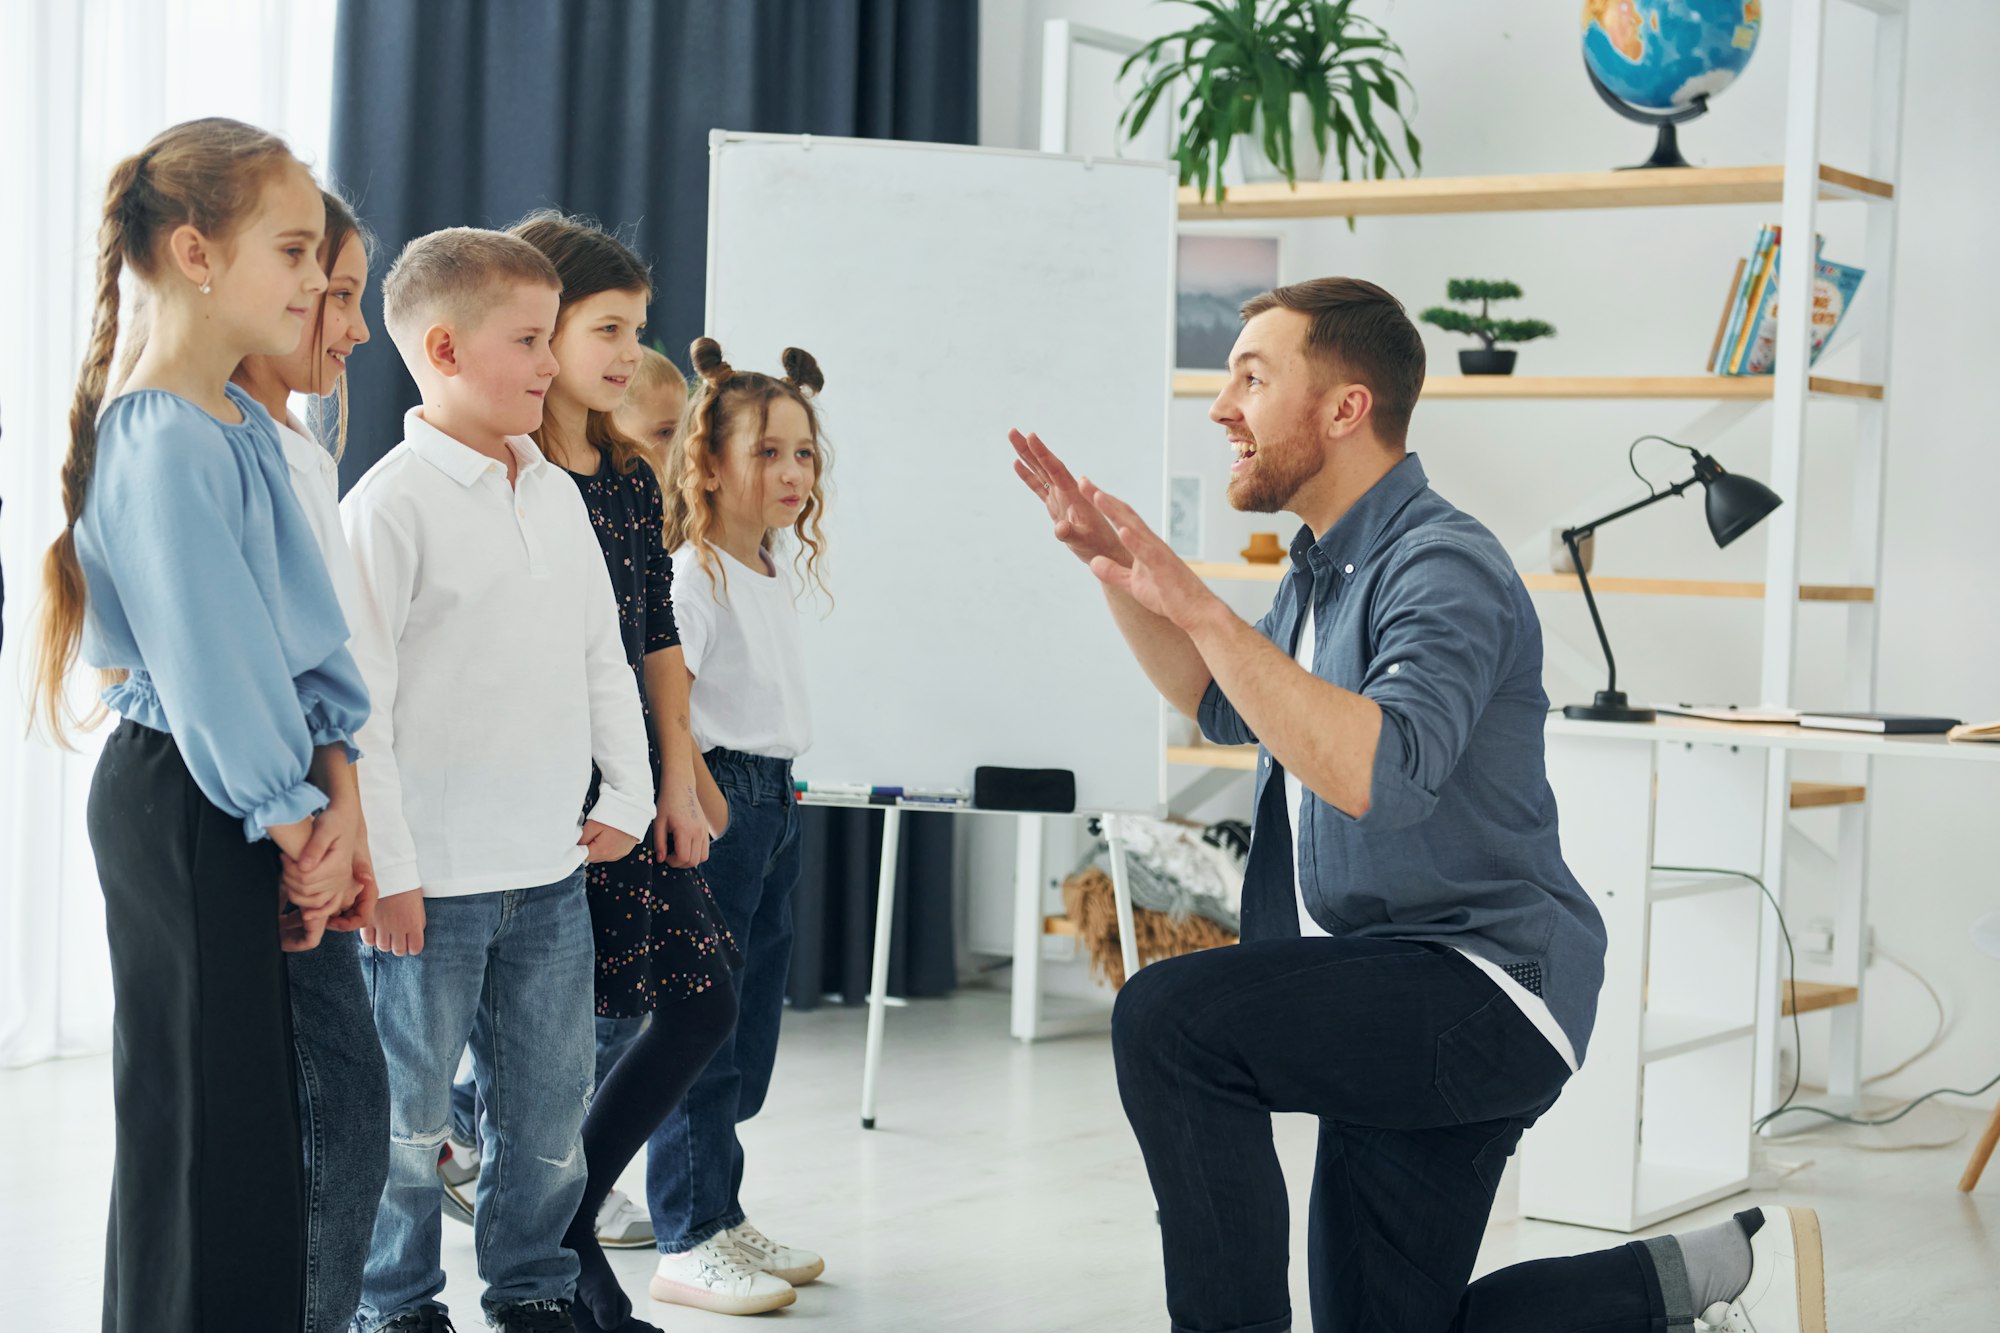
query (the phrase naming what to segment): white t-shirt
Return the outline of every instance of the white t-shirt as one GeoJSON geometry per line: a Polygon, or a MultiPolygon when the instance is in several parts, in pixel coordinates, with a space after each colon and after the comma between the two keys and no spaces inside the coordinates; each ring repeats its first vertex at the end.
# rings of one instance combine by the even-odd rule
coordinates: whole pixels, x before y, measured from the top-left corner
{"type": "Polygon", "coordinates": [[[360,634],[365,605],[360,595],[357,572],[341,526],[338,508],[338,465],[329,451],[306,435],[302,426],[288,414],[285,420],[276,423],[294,491],[320,549],[342,611],[352,637],[360,634]]]}
{"type": "MultiPolygon", "coordinates": [[[[1544,999],[1527,990],[1496,965],[1463,949],[1455,949],[1497,985],[1549,1042],[1573,1073],[1579,1068],[1569,1039],[1556,1022],[1544,999]]],[[[1296,831],[1303,822],[1306,791],[1301,780],[1288,769],[1285,773],[1286,807],[1292,826],[1295,898],[1300,936],[1321,938],[1330,934],[1313,919],[1304,899],[1299,862],[1299,838],[1296,831]]],[[[1312,672],[1316,633],[1314,609],[1308,600],[1294,655],[1295,662],[1312,672]]]]}
{"type": "Polygon", "coordinates": [[[755,755],[794,760],[811,746],[811,721],[795,584],[787,569],[774,565],[766,552],[762,569],[753,569],[718,549],[713,550],[717,577],[712,580],[693,545],[684,545],[672,554],[674,611],[687,668],[692,675],[690,721],[694,740],[703,751],[721,747],[755,755]]]}

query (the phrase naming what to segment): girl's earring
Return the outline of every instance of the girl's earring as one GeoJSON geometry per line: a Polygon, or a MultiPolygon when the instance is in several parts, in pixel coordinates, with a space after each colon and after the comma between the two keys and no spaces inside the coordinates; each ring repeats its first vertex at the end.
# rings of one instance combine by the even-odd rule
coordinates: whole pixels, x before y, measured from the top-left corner
{"type": "Polygon", "coordinates": [[[198,290],[203,295],[210,295],[212,290],[210,277],[205,277],[198,290]]]}

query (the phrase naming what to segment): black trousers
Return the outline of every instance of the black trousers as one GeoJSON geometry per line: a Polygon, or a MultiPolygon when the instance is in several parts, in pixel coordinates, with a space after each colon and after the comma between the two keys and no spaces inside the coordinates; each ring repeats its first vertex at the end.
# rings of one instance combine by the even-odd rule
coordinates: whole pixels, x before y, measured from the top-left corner
{"type": "Polygon", "coordinates": [[[1353,937],[1259,940],[1155,963],[1132,976],[1117,998],[1113,1030],[1118,1083],[1159,1204],[1169,1314],[1181,1333],[1282,1333],[1292,1327],[1287,1274],[1290,1227],[1286,1187],[1272,1141],[1272,1112],[1308,1112],[1321,1122],[1310,1206],[1309,1267],[1313,1328],[1322,1333],[1554,1333],[1564,1330],[1618,1333],[1663,1329],[1670,1324],[1656,1268],[1644,1244],[1505,1268],[1467,1286],[1501,1174],[1523,1130],[1553,1103],[1570,1071],[1545,1038],[1493,982],[1461,956],[1440,946],[1353,937]]]}
{"type": "Polygon", "coordinates": [[[104,899],[114,987],[113,1065],[117,1136],[107,1247],[103,1323],[105,1333],[291,1333],[302,1320],[304,1187],[286,967],[278,935],[279,852],[270,841],[246,842],[241,822],[205,799],[170,736],[125,721],[108,741],[94,775],[87,820],[104,899]]]}

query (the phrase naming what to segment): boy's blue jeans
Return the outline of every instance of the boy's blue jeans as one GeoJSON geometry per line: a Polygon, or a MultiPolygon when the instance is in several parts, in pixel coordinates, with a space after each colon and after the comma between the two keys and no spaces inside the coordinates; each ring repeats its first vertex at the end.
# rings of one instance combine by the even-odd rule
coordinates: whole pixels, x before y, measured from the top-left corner
{"type": "Polygon", "coordinates": [[[587,1183],[580,1133],[593,1073],[592,1004],[594,946],[581,869],[559,883],[531,889],[427,899],[424,949],[402,958],[363,947],[363,967],[390,1075],[390,1176],[377,1212],[356,1327],[366,1333],[438,1296],[446,1281],[440,1262],[441,1197],[435,1164],[450,1127],[452,1078],[468,1040],[486,1108],[487,1143],[477,1195],[475,1242],[487,1311],[527,1300],[572,1299],[579,1261],[561,1242],[587,1183]]]}
{"type": "MultiPolygon", "coordinates": [[[[594,1066],[593,1091],[602,1086],[608,1073],[644,1028],[651,1014],[632,1017],[594,1017],[594,1066]]],[[[451,1103],[452,1136],[459,1141],[478,1147],[483,1139],[478,1123],[480,1110],[477,1082],[468,1071],[453,1084],[451,1103]]]]}
{"type": "Polygon", "coordinates": [[[680,1253],[746,1220],[739,1196],[745,1160],[735,1127],[756,1115],[764,1102],[773,1070],[792,945],[792,896],[800,875],[800,823],[789,761],[719,749],[707,753],[706,761],[730,808],[730,822],[702,870],[741,951],[744,965],[735,975],[739,1001],[739,1022],[681,1103],[652,1135],[648,1149],[647,1196],[660,1252],[680,1253]]]}

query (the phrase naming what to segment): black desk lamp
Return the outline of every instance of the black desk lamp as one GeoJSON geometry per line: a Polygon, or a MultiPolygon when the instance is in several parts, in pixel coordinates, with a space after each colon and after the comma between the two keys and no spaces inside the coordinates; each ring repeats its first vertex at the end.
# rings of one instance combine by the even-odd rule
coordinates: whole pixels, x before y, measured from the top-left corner
{"type": "Polygon", "coordinates": [[[1658,436],[1645,436],[1633,442],[1632,450],[1647,440],[1658,440],[1694,454],[1694,476],[1652,494],[1646,499],[1561,533],[1588,607],[1610,672],[1607,688],[1596,693],[1593,704],[1565,706],[1564,717],[1583,720],[1629,722],[1652,721],[1656,715],[1653,709],[1631,707],[1625,694],[1616,689],[1616,665],[1586,573],[1579,543],[1593,535],[1597,528],[1667,498],[1680,495],[1698,483],[1706,488],[1705,500],[1707,524],[1718,547],[1725,547],[1755,525],[1782,503],[1781,497],[1758,481],[1727,472],[1717,461],[1692,448],[1658,436]]]}

